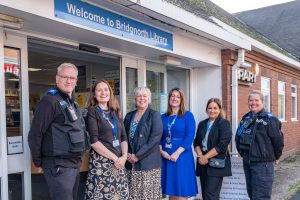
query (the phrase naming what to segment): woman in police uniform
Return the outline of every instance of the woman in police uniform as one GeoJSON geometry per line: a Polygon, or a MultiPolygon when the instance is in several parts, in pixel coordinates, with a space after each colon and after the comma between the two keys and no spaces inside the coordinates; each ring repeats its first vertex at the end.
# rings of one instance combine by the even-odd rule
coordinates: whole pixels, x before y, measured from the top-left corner
{"type": "Polygon", "coordinates": [[[127,153],[128,147],[126,135],[122,120],[119,117],[119,108],[112,90],[107,81],[103,80],[95,83],[92,87],[88,104],[88,112],[86,121],[87,129],[90,134],[92,149],[91,147],[89,162],[89,169],[86,186],[85,199],[128,199],[129,193],[127,175],[124,167],[127,159],[127,153]]]}
{"type": "Polygon", "coordinates": [[[243,116],[238,128],[235,139],[237,148],[238,151],[243,158],[243,166],[245,174],[248,196],[252,199],[262,199],[267,200],[271,199],[272,186],[274,178],[274,161],[279,159],[282,153],[283,147],[284,147],[283,136],[280,130],[281,128],[281,124],[279,120],[269,112],[265,111],[263,107],[263,96],[261,92],[256,89],[249,94],[248,101],[248,105],[250,112],[243,116]]]}

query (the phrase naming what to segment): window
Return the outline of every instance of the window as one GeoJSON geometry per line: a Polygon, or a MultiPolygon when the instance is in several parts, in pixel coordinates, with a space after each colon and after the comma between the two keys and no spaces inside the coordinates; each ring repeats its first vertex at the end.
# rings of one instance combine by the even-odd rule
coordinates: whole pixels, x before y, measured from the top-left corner
{"type": "Polygon", "coordinates": [[[278,116],[280,120],[284,120],[285,118],[285,84],[284,82],[278,81],[278,116]]]}
{"type": "Polygon", "coordinates": [[[161,114],[166,112],[167,110],[168,101],[165,81],[166,83],[166,66],[165,66],[161,64],[148,61],[146,63],[146,69],[147,67],[146,74],[146,84],[149,89],[150,89],[151,93],[151,108],[155,110],[160,112],[161,114]]]}
{"type": "Polygon", "coordinates": [[[270,112],[271,111],[270,108],[270,79],[265,77],[261,77],[261,91],[263,95],[264,106],[265,110],[270,112]]]}
{"type": "Polygon", "coordinates": [[[291,118],[292,120],[296,120],[297,118],[297,87],[296,85],[292,85],[291,88],[291,118]]]}

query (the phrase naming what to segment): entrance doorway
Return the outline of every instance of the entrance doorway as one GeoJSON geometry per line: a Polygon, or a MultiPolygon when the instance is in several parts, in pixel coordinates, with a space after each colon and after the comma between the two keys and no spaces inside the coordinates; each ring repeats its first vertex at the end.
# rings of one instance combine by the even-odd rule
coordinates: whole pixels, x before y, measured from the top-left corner
{"type": "MultiPolygon", "coordinates": [[[[29,101],[30,123],[34,115],[34,111],[39,101],[48,90],[56,86],[55,80],[55,76],[57,73],[57,67],[62,63],[67,62],[72,63],[78,67],[78,78],[77,85],[75,89],[75,99],[82,108],[86,107],[90,89],[93,83],[94,83],[98,80],[104,79],[109,82],[115,94],[116,98],[120,100],[120,57],[113,55],[100,53],[98,54],[81,51],[71,46],[65,46],[58,44],[41,41],[29,40],[28,43],[28,59],[29,93],[29,101]]],[[[45,200],[50,199],[46,183],[42,174],[37,173],[36,169],[32,164],[32,173],[31,177],[32,191],[32,200],[44,199],[45,200]]],[[[81,178],[78,199],[83,199],[84,190],[88,166],[88,152],[83,157],[83,163],[81,167],[81,178]]]]}

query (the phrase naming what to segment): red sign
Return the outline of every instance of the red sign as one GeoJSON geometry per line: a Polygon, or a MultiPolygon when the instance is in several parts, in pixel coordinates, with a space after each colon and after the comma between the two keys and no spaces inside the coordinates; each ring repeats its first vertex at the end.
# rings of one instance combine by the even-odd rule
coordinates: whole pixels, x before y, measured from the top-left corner
{"type": "Polygon", "coordinates": [[[12,64],[9,64],[5,63],[4,65],[4,69],[5,73],[11,73],[17,76],[18,78],[20,74],[20,66],[12,64]]]}

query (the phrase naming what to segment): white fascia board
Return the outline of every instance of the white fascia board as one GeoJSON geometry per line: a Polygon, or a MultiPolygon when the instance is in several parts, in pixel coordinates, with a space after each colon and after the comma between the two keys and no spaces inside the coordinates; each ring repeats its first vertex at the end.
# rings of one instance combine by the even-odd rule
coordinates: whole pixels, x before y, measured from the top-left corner
{"type": "Polygon", "coordinates": [[[251,45],[249,41],[237,35],[231,33],[221,27],[220,27],[185,10],[172,4],[166,2],[162,0],[129,0],[137,5],[135,6],[140,6],[150,10],[157,13],[155,16],[157,18],[161,17],[158,14],[162,15],[163,17],[167,17],[171,19],[178,24],[178,22],[185,26],[181,27],[179,28],[184,28],[188,26],[191,32],[194,32],[201,35],[202,31],[204,37],[211,36],[209,39],[215,40],[219,40],[224,41],[224,45],[226,45],[226,42],[231,44],[237,48],[242,48],[247,50],[251,50],[251,45]]]}
{"type": "Polygon", "coordinates": [[[217,23],[229,32],[230,32],[244,38],[249,41],[251,42],[252,50],[254,50],[256,51],[272,58],[283,63],[295,68],[300,69],[300,62],[297,61],[287,56],[268,46],[260,42],[241,32],[228,25],[221,21],[215,18],[212,19],[217,22],[217,23]]]}

